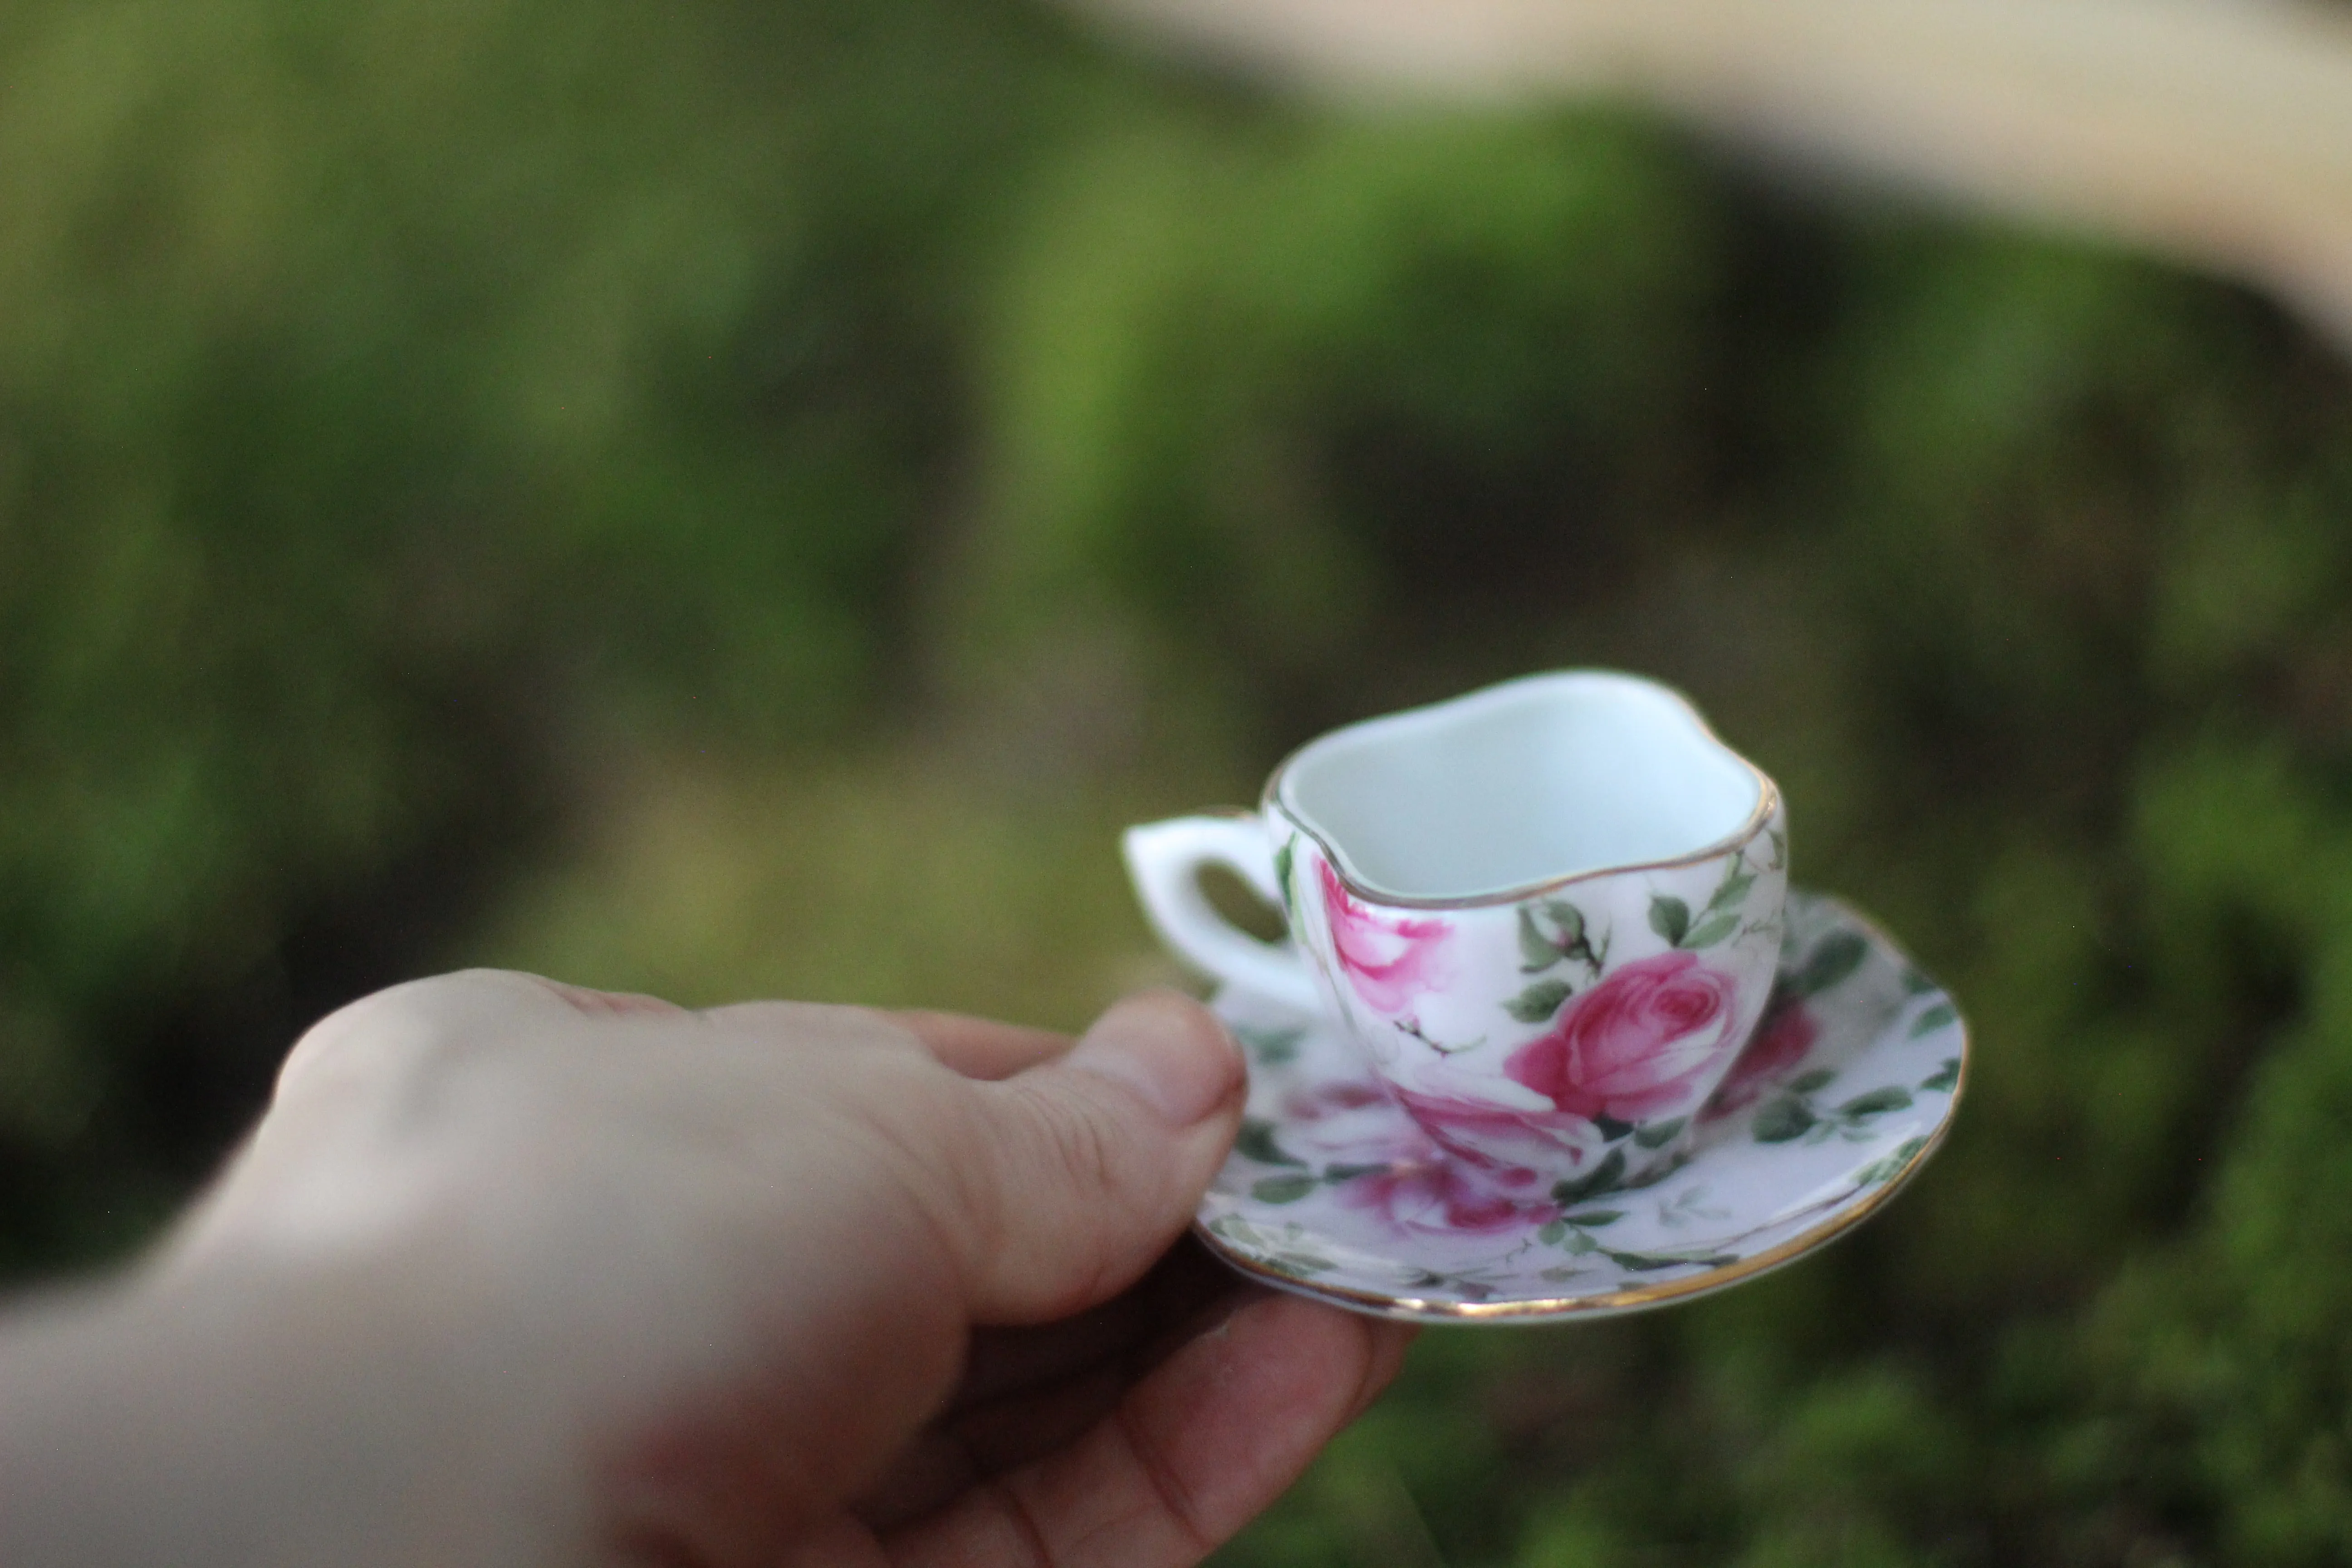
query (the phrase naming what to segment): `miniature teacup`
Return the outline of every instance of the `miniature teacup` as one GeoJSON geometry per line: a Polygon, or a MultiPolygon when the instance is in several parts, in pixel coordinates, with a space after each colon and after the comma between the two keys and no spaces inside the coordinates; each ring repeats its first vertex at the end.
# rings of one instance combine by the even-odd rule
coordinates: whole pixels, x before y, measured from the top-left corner
{"type": "Polygon", "coordinates": [[[1557,1193],[1604,1192],[1668,1161],[1762,1015],[1776,973],[1786,880],[1785,815],[1774,783],[1716,738],[1685,699],[1654,682],[1612,672],[1571,671],[1526,677],[1435,705],[1349,725],[1307,744],[1273,772],[1257,815],[1185,817],[1129,829],[1123,848],[1148,917],[1173,951],[1221,981],[1339,1022],[1396,1100],[1436,1144],[1510,1187],[1552,1178],[1557,1193]],[[1202,896],[1198,873],[1213,863],[1233,869],[1286,911],[1290,941],[1267,944],[1227,923],[1202,896]]]}

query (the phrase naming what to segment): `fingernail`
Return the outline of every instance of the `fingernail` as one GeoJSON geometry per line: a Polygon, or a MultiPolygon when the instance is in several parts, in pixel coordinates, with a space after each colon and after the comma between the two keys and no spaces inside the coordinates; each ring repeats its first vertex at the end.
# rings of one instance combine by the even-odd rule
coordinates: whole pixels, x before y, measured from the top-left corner
{"type": "Polygon", "coordinates": [[[1192,1127],[1227,1101],[1241,1079],[1244,1063],[1231,1037],[1206,1009],[1172,993],[1150,993],[1118,1003],[1097,1021],[1066,1059],[1067,1065],[1118,1083],[1149,1103],[1170,1125],[1192,1127]]]}

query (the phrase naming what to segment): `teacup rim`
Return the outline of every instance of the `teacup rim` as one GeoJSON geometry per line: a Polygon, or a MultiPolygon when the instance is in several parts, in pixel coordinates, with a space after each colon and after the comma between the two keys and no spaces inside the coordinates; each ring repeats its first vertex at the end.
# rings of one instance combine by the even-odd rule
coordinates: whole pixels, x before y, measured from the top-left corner
{"type": "Polygon", "coordinates": [[[1292,749],[1271,771],[1260,793],[1260,815],[1276,816],[1312,842],[1346,890],[1361,901],[1383,908],[1459,910],[1507,906],[1593,879],[1694,866],[1727,855],[1753,841],[1780,810],[1780,794],[1776,782],[1743,752],[1723,739],[1696,703],[1678,688],[1643,674],[1604,667],[1572,667],[1517,676],[1450,697],[1357,720],[1324,731],[1292,749]],[[1595,867],[1495,889],[1465,894],[1413,895],[1379,888],[1363,879],[1326,836],[1287,805],[1279,795],[1286,774],[1307,750],[1351,731],[1408,718],[1491,697],[1516,687],[1597,675],[1648,688],[1676,704],[1704,736],[1750,774],[1759,787],[1755,805],[1738,828],[1699,847],[1677,856],[1595,867]]]}

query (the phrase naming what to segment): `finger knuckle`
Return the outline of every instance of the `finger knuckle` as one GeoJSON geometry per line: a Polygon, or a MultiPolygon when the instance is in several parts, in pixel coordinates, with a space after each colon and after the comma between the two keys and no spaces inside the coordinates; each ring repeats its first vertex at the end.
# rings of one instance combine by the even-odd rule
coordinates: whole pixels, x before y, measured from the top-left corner
{"type": "Polygon", "coordinates": [[[1123,1156],[1126,1142],[1110,1117],[1090,1101],[1070,1094],[1027,1091],[1022,1095],[1028,1107],[1039,1152],[1047,1166],[1046,1174],[1066,1190],[1116,1202],[1133,1198],[1132,1161],[1123,1156]]]}
{"type": "Polygon", "coordinates": [[[486,1041],[505,1033],[491,1021],[534,1005],[530,977],[498,971],[472,970],[401,984],[360,998],[322,1019],[298,1040],[280,1068],[277,1090],[281,1097],[316,1083],[408,1079],[449,1070],[486,1041]]]}
{"type": "Polygon", "coordinates": [[[985,1128],[973,1122],[960,1105],[934,1095],[908,1091],[870,1108],[856,1121],[860,1155],[900,1200],[898,1207],[929,1233],[931,1254],[952,1260],[959,1270],[969,1277],[1003,1250],[1013,1229],[1012,1205],[1015,1201],[992,1163],[992,1146],[985,1128]]]}

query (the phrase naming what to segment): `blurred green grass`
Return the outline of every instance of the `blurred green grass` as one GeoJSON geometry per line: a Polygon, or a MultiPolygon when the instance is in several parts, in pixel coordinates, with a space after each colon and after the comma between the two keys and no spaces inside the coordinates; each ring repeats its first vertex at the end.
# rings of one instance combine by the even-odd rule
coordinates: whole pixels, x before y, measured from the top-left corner
{"type": "Polygon", "coordinates": [[[1286,103],[1248,81],[1124,59],[1039,9],[992,0],[732,5],[96,0],[0,16],[0,1268],[21,1279],[134,1246],[222,1153],[301,1025],[350,994],[430,967],[498,961],[699,1002],[756,993],[965,1008],[1074,1028],[1121,988],[1168,976],[1119,885],[1119,825],[1251,795],[1276,757],[1328,723],[1549,665],[1613,663],[1677,681],[1788,788],[1801,877],[1873,909],[1963,998],[1981,1054],[1957,1137],[1890,1214],[1823,1256],[1725,1297],[1617,1324],[1425,1336],[1400,1388],[1227,1557],[1236,1564],[2323,1564],[2352,1553],[2351,1203],[2352,390],[2340,358],[2263,303],[2144,258],[1772,181],[1623,109],[1384,113],[1286,103]]]}
{"type": "Polygon", "coordinates": [[[753,995],[947,1008],[1076,1031],[1120,994],[1143,985],[1192,984],[1171,961],[1155,954],[1138,920],[1114,849],[1120,826],[1166,807],[1141,787],[1093,787],[1047,802],[974,795],[968,778],[929,758],[868,754],[836,762],[665,779],[604,824],[598,840],[541,878],[521,879],[480,949],[487,962],[707,1005],[753,995]]]}

